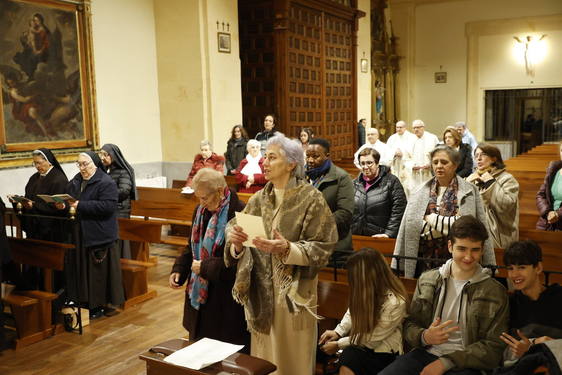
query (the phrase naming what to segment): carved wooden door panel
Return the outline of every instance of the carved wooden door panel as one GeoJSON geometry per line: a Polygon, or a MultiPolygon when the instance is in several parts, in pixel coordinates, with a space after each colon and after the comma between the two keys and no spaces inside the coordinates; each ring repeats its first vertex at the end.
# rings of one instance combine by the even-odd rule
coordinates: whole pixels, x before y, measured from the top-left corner
{"type": "Polygon", "coordinates": [[[273,111],[278,117],[278,129],[291,137],[297,137],[303,127],[312,127],[316,136],[328,139],[332,145],[332,159],[352,157],[354,149],[356,110],[356,83],[355,50],[358,13],[355,2],[351,5],[350,0],[272,0],[240,0],[239,4],[244,125],[254,134],[261,129],[264,115],[273,111]]]}

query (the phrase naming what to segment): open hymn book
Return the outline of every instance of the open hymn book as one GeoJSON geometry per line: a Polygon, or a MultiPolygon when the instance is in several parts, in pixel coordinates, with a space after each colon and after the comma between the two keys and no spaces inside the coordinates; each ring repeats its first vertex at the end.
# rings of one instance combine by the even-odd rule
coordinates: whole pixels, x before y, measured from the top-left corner
{"type": "Polygon", "coordinates": [[[170,363],[180,366],[198,370],[208,366],[214,363],[219,362],[242,349],[245,345],[237,345],[224,342],[207,338],[203,338],[198,341],[182,349],[176,351],[165,358],[164,361],[170,363]]]}
{"type": "Polygon", "coordinates": [[[16,194],[12,195],[8,195],[8,198],[12,201],[16,202],[17,203],[22,203],[31,202],[31,200],[25,197],[20,195],[15,195],[16,194]]]}
{"type": "Polygon", "coordinates": [[[36,196],[40,198],[44,201],[48,203],[63,203],[67,201],[72,202],[76,201],[77,200],[73,197],[67,194],[47,195],[43,195],[39,194],[36,196]]]}

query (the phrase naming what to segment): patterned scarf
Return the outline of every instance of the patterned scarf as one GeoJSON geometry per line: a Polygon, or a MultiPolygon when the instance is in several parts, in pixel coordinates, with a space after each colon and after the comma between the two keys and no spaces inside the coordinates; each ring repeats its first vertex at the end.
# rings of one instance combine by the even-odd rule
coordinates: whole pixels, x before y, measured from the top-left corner
{"type": "MultiPolygon", "coordinates": [[[[452,180],[444,193],[439,206],[437,200],[439,192],[439,186],[436,178],[434,178],[431,184],[429,202],[426,209],[425,215],[436,213],[443,216],[455,216],[458,211],[458,182],[455,176],[452,180]]],[[[424,258],[442,259],[445,260],[450,258],[450,254],[448,250],[448,236],[433,238],[433,236],[421,237],[419,247],[418,256],[424,258]]],[[[427,261],[417,261],[415,274],[418,275],[427,270],[440,266],[442,262],[427,261]]]]}
{"type": "Polygon", "coordinates": [[[458,202],[457,198],[458,192],[458,182],[456,177],[453,177],[449,185],[444,193],[441,201],[439,206],[437,205],[437,201],[439,189],[438,182],[436,178],[434,178],[431,184],[430,191],[430,197],[428,205],[426,209],[425,215],[428,215],[432,213],[436,213],[440,215],[447,216],[452,216],[456,215],[458,208],[458,202]]]}
{"type": "MultiPolygon", "coordinates": [[[[195,219],[192,226],[191,237],[191,247],[194,260],[203,260],[215,255],[218,247],[224,242],[225,234],[225,228],[228,221],[228,213],[231,194],[229,189],[225,187],[225,195],[218,209],[212,214],[204,234],[203,231],[203,219],[206,209],[199,205],[197,211],[195,219]]],[[[208,297],[208,281],[200,276],[192,272],[188,287],[189,295],[192,307],[199,311],[200,304],[205,304],[208,297]]]]}

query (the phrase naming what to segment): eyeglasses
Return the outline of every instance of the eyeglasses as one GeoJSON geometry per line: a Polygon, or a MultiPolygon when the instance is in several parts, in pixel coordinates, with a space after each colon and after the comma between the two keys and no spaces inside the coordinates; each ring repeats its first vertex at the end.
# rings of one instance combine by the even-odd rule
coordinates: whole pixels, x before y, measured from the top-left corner
{"type": "Polygon", "coordinates": [[[34,167],[40,166],[50,162],[46,161],[48,160],[42,160],[37,162],[35,161],[34,161],[30,164],[34,167]]]}
{"type": "Polygon", "coordinates": [[[100,151],[99,151],[98,155],[101,157],[106,157],[110,155],[104,150],[100,151]]]}
{"type": "Polygon", "coordinates": [[[374,165],[376,163],[373,161],[363,161],[365,162],[361,162],[358,164],[362,167],[370,167],[374,165]]]}
{"type": "Polygon", "coordinates": [[[75,163],[76,165],[79,169],[85,168],[92,162],[87,161],[85,162],[77,162],[75,163]]]}

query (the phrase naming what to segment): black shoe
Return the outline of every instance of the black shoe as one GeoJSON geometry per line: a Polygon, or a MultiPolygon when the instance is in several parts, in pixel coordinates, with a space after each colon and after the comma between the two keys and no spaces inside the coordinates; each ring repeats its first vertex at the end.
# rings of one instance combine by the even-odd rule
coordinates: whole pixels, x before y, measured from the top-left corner
{"type": "Polygon", "coordinates": [[[103,308],[103,312],[105,316],[109,317],[114,316],[120,313],[119,312],[119,311],[114,308],[107,306],[103,308]]]}
{"type": "Polygon", "coordinates": [[[97,308],[91,309],[89,313],[89,318],[90,320],[94,320],[104,316],[104,312],[103,308],[99,307],[97,308]]]}

